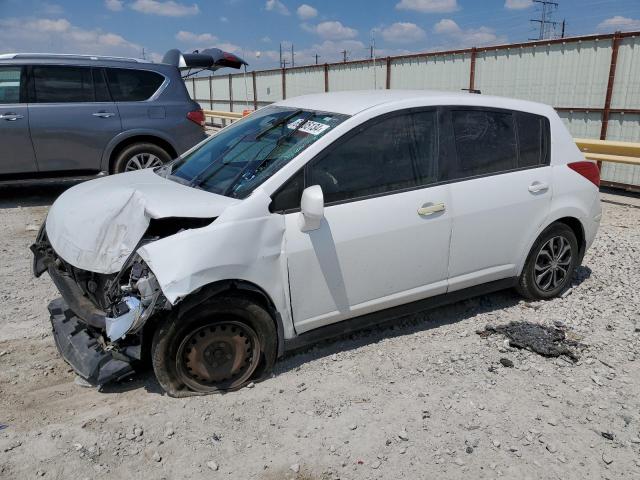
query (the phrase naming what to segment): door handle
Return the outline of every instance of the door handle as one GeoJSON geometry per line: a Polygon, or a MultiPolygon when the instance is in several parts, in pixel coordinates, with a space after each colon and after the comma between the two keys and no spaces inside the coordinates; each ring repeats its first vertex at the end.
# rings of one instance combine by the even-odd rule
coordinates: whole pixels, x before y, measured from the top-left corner
{"type": "Polygon", "coordinates": [[[115,113],[109,112],[96,112],[92,114],[92,116],[102,118],[109,118],[115,116],[115,113]]]}
{"type": "Polygon", "coordinates": [[[428,203],[424,205],[418,209],[418,214],[421,216],[426,216],[431,215],[438,212],[444,211],[446,208],[444,203],[441,202],[437,203],[428,203]]]}
{"type": "Polygon", "coordinates": [[[0,119],[3,119],[7,121],[16,121],[16,120],[24,118],[24,116],[22,115],[17,114],[13,113],[8,113],[0,115],[0,119]]]}
{"type": "Polygon", "coordinates": [[[542,192],[548,190],[549,186],[547,183],[537,182],[539,181],[534,181],[528,188],[529,192],[533,193],[537,193],[542,192]]]}

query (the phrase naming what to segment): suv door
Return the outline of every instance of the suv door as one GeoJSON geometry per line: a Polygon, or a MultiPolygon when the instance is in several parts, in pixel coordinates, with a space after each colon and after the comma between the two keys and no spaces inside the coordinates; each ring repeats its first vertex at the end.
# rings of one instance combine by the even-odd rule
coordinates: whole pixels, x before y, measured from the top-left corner
{"type": "Polygon", "coordinates": [[[0,174],[27,173],[38,171],[29,131],[29,114],[24,93],[25,75],[25,67],[19,66],[0,66],[0,146],[0,174]]]}
{"type": "Polygon", "coordinates": [[[551,169],[549,165],[549,124],[546,118],[530,114],[494,109],[467,107],[449,108],[445,115],[451,133],[448,137],[453,144],[447,161],[448,169],[443,178],[451,182],[452,207],[454,212],[449,265],[449,290],[453,291],[482,283],[516,276],[519,262],[533,240],[536,231],[548,215],[551,199],[551,169]]]}
{"type": "Polygon", "coordinates": [[[102,69],[82,66],[58,65],[34,65],[31,69],[29,85],[30,101],[29,110],[31,134],[37,160],[40,171],[100,170],[103,153],[107,145],[121,130],[120,116],[114,103],[110,98],[102,69]]]}
{"type": "Polygon", "coordinates": [[[449,201],[449,186],[436,184],[438,165],[438,145],[437,112],[432,110],[420,112],[405,112],[377,118],[352,131],[307,165],[303,182],[302,174],[294,177],[274,198],[273,208],[285,210],[286,244],[292,312],[295,326],[298,333],[342,320],[445,292],[447,284],[447,272],[451,217],[445,206],[449,201]],[[325,217],[318,231],[301,232],[298,221],[301,189],[303,185],[321,185],[325,201],[325,217]],[[287,199],[296,199],[295,210],[286,210],[287,199]]]}

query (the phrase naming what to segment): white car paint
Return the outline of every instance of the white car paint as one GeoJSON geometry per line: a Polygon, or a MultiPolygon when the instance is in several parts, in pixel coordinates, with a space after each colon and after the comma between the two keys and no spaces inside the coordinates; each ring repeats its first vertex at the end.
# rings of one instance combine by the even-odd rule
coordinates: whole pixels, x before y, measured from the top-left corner
{"type": "Polygon", "coordinates": [[[64,193],[51,209],[47,222],[47,231],[55,251],[73,266],[103,273],[117,272],[146,230],[150,218],[183,217],[219,217],[210,226],[184,231],[141,247],[138,251],[155,275],[166,298],[174,304],[201,287],[221,280],[236,279],[253,283],[269,295],[281,317],[286,339],[317,327],[367,313],[492,280],[519,275],[528,252],[537,235],[554,220],[568,215],[579,219],[584,227],[587,246],[591,245],[599,223],[600,210],[597,188],[568,168],[565,163],[585,160],[552,107],[525,101],[461,93],[413,91],[335,92],[292,98],[276,105],[346,114],[352,116],[298,155],[244,200],[234,200],[180,185],[148,171],[117,175],[79,185],[64,193]],[[405,108],[441,105],[487,106],[533,113],[547,117],[551,126],[551,166],[463,181],[326,207],[319,228],[304,231],[305,220],[300,212],[283,215],[269,212],[270,196],[307,162],[340,137],[371,118],[405,108]],[[446,210],[428,218],[419,217],[416,210],[430,202],[443,202],[446,210]],[[536,193],[528,190],[538,182],[549,186],[536,193]]]}

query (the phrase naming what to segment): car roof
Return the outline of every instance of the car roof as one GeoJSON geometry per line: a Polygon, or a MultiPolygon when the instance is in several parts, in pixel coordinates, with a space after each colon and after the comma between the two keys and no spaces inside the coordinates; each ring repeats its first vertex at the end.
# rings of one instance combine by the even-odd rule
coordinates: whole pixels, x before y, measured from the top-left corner
{"type": "Polygon", "coordinates": [[[96,55],[70,54],[34,53],[10,53],[8,54],[0,54],[0,64],[23,65],[42,65],[46,64],[67,65],[80,65],[84,66],[91,65],[106,67],[114,67],[144,69],[157,70],[166,70],[170,65],[155,63],[147,60],[134,58],[96,55]]]}
{"type": "Polygon", "coordinates": [[[361,91],[346,91],[322,93],[295,97],[277,103],[274,105],[330,112],[353,116],[373,107],[385,105],[392,106],[396,103],[399,108],[439,105],[480,106],[506,109],[533,113],[548,116],[553,112],[552,108],[544,104],[522,100],[464,92],[459,92],[428,90],[363,90],[361,91]]]}

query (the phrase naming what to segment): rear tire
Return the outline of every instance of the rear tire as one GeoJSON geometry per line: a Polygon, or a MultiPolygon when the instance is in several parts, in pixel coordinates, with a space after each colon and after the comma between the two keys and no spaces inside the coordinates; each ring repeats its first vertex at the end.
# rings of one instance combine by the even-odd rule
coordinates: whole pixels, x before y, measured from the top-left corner
{"type": "Polygon", "coordinates": [[[575,234],[571,228],[562,223],[553,223],[542,232],[534,244],[527,258],[516,288],[521,295],[530,300],[541,300],[555,298],[564,291],[570,284],[577,266],[580,261],[579,245],[575,234]]]}
{"type": "Polygon", "coordinates": [[[152,343],[152,365],[158,381],[162,387],[170,396],[177,397],[218,393],[237,390],[253,380],[262,378],[271,371],[277,357],[277,333],[272,316],[260,305],[240,296],[222,296],[179,315],[169,315],[156,329],[152,343]]]}
{"type": "Polygon", "coordinates": [[[138,170],[145,168],[155,168],[171,161],[171,156],[162,148],[157,145],[150,143],[136,143],[124,148],[117,156],[113,165],[113,173],[120,173],[138,170]]]}

